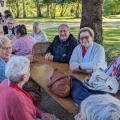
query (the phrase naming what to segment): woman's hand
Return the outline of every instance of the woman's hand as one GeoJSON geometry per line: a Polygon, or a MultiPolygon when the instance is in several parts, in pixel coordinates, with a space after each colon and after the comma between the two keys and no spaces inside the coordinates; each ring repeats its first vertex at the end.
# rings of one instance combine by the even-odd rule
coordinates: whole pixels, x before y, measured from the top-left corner
{"type": "Polygon", "coordinates": [[[29,54],[29,55],[24,56],[30,60],[30,62],[34,62],[34,55],[29,54]]]}
{"type": "Polygon", "coordinates": [[[86,73],[91,74],[95,71],[92,69],[88,69],[87,68],[86,73]]]}
{"type": "Polygon", "coordinates": [[[88,80],[89,82],[90,77],[86,77],[83,81],[84,83],[88,85],[88,80]]]}
{"type": "Polygon", "coordinates": [[[56,118],[56,116],[52,114],[47,113],[43,113],[41,116],[41,119],[44,120],[46,117],[46,120],[55,120],[56,118]]]}
{"type": "Polygon", "coordinates": [[[79,66],[77,65],[72,65],[70,68],[72,72],[79,71],[79,66]]]}

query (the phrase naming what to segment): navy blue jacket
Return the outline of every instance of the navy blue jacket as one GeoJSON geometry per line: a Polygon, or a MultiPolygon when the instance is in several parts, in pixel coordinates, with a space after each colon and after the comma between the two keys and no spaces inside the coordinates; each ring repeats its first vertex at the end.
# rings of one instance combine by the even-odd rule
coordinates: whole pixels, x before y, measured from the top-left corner
{"type": "Polygon", "coordinates": [[[63,43],[65,43],[64,49],[65,47],[65,52],[63,52],[67,55],[63,56],[62,55],[58,56],[54,56],[55,54],[56,46],[57,45],[59,45],[61,41],[59,40],[59,36],[57,35],[54,39],[50,46],[48,48],[46,52],[46,53],[50,53],[55,57],[53,57],[53,61],[65,63],[69,64],[69,61],[71,56],[74,49],[78,44],[78,42],[75,37],[71,34],[70,34],[67,40],[65,40],[67,41],[63,43]]]}
{"type": "MultiPolygon", "coordinates": [[[[7,26],[3,26],[4,33],[5,34],[3,35],[8,34],[8,27],[7,26]]],[[[14,26],[12,29],[12,34],[14,34],[15,36],[14,30],[14,26]]]]}

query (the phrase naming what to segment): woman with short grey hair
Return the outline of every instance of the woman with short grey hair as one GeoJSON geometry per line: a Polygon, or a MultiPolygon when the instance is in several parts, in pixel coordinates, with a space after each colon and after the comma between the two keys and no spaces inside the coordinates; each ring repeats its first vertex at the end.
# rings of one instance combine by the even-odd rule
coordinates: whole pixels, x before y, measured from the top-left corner
{"type": "Polygon", "coordinates": [[[21,120],[21,116],[23,120],[36,120],[36,116],[37,118],[41,118],[43,120],[54,120],[57,118],[53,115],[48,113],[44,113],[40,110],[34,106],[31,98],[28,93],[23,90],[22,91],[22,86],[27,82],[28,82],[30,75],[30,62],[26,57],[20,56],[12,56],[8,62],[7,62],[5,70],[5,73],[8,79],[4,80],[0,85],[0,98],[3,98],[1,99],[0,100],[0,112],[1,110],[0,116],[0,120],[21,120]]]}
{"type": "Polygon", "coordinates": [[[0,83],[6,78],[5,73],[5,66],[7,62],[10,58],[12,53],[12,41],[5,36],[0,36],[0,83]]]}
{"type": "Polygon", "coordinates": [[[36,39],[37,42],[41,42],[48,41],[48,40],[47,36],[44,31],[41,30],[41,26],[40,22],[34,22],[33,27],[33,32],[29,35],[35,38],[33,39],[36,39]]]}
{"type": "Polygon", "coordinates": [[[80,108],[81,106],[81,111],[75,116],[75,120],[120,120],[120,101],[116,98],[111,96],[111,95],[105,94],[107,95],[93,95],[89,97],[82,102],[80,108]]]}
{"type": "Polygon", "coordinates": [[[78,39],[80,43],[80,44],[76,46],[72,53],[69,64],[70,66],[71,71],[74,72],[82,72],[90,74],[97,70],[105,70],[107,67],[107,65],[105,61],[105,52],[104,47],[99,44],[95,42],[94,41],[94,32],[91,28],[87,27],[83,27],[85,28],[81,28],[78,33],[78,39]]]}

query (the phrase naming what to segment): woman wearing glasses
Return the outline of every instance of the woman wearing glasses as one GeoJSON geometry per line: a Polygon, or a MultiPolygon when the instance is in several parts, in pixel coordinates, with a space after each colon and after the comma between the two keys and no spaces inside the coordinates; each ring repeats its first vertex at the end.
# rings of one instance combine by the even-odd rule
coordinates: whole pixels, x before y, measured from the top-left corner
{"type": "Polygon", "coordinates": [[[107,66],[105,60],[105,53],[104,49],[101,45],[94,42],[94,32],[91,28],[87,27],[85,27],[81,29],[80,30],[78,33],[78,38],[80,42],[80,45],[76,46],[76,47],[73,52],[71,57],[70,62],[69,61],[71,71],[78,71],[87,73],[91,73],[96,70],[99,69],[103,70],[106,69],[107,66]]]}

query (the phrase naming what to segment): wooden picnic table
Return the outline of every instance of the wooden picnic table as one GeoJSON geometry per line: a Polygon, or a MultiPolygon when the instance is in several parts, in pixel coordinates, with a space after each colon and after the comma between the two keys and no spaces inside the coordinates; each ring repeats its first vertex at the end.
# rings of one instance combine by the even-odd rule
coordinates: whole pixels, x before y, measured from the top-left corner
{"type": "Polygon", "coordinates": [[[45,60],[44,58],[44,54],[36,54],[34,55],[35,59],[35,62],[33,63],[31,63],[30,70],[31,68],[30,72],[30,76],[31,76],[33,80],[34,79],[47,93],[48,94],[56,101],[67,111],[71,114],[75,114],[79,111],[79,107],[75,106],[75,105],[71,98],[69,97],[65,98],[61,98],[52,93],[49,89],[48,87],[47,89],[47,84],[49,83],[50,79],[50,78],[52,75],[54,69],[56,68],[65,72],[69,75],[72,75],[81,80],[83,80],[87,75],[88,74],[78,73],[80,72],[76,73],[72,73],[69,68],[69,65],[64,63],[54,62],[45,60]]]}
{"type": "MultiPolygon", "coordinates": [[[[56,68],[65,72],[69,75],[73,75],[74,76],[80,80],[83,80],[86,76],[90,76],[87,74],[77,72],[79,73],[72,73],[69,68],[69,65],[64,63],[54,62],[45,60],[44,58],[44,54],[36,54],[34,55],[35,59],[35,62],[33,63],[31,63],[30,70],[31,68],[30,73],[30,75],[32,78],[33,79],[40,85],[47,94],[51,97],[71,115],[75,115],[79,110],[79,107],[75,106],[74,102],[73,101],[70,97],[62,98],[59,97],[52,93],[47,86],[50,80],[50,78],[52,75],[54,69],[56,68]]],[[[117,97],[119,98],[120,96],[120,92],[118,92],[116,96],[117,97]]],[[[49,104],[49,100],[48,98],[48,102],[45,102],[49,104]]],[[[65,118],[65,120],[69,119],[67,118],[65,118]]],[[[53,102],[52,104],[54,104],[53,102]]]]}

